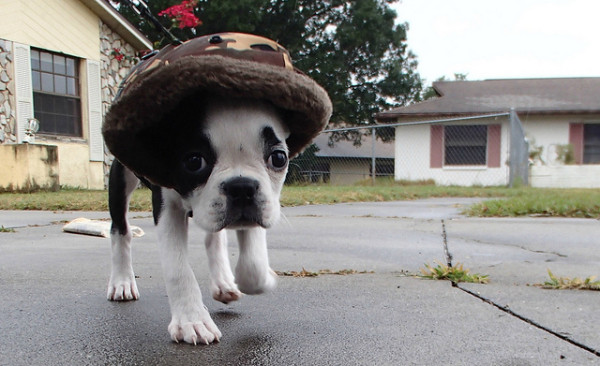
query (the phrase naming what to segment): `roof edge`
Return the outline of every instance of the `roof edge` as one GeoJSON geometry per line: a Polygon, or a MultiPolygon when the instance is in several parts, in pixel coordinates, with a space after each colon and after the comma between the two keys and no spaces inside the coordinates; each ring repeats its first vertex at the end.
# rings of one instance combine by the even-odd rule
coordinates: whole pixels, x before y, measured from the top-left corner
{"type": "MultiPolygon", "coordinates": [[[[383,112],[377,113],[375,117],[377,122],[384,123],[395,123],[399,118],[441,117],[465,117],[501,113],[509,113],[511,110],[500,110],[498,111],[489,111],[476,113],[474,112],[447,112],[425,113],[403,113],[383,112]]],[[[573,115],[582,114],[586,115],[595,114],[600,114],[600,109],[594,110],[571,110],[567,111],[563,110],[520,110],[516,109],[515,112],[519,114],[550,115],[573,115]]]]}
{"type": "Polygon", "coordinates": [[[82,3],[89,8],[100,17],[100,19],[108,25],[126,41],[133,46],[136,50],[153,49],[152,42],[136,28],[114,8],[105,0],[81,0],[82,3]]]}

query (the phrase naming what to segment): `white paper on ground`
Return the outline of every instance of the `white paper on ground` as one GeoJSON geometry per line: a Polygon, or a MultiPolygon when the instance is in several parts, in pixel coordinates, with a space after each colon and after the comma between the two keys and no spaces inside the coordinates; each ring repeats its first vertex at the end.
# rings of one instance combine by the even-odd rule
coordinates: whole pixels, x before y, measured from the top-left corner
{"type": "MultiPolygon", "coordinates": [[[[71,221],[63,226],[63,231],[73,233],[97,236],[106,237],[110,237],[111,222],[109,221],[93,220],[85,218],[78,218],[71,221]]],[[[130,226],[133,237],[140,237],[144,235],[144,231],[140,228],[136,226],[130,226]]]]}

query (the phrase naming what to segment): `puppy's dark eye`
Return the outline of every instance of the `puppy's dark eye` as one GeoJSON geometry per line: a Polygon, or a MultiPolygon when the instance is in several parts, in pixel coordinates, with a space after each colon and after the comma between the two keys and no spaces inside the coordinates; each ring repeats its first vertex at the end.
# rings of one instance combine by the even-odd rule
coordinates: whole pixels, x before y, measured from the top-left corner
{"type": "Polygon", "coordinates": [[[191,154],[184,158],[183,162],[183,166],[186,171],[190,173],[197,173],[201,172],[205,167],[206,169],[207,164],[205,160],[201,155],[197,154],[191,154]]]}
{"type": "Polygon", "coordinates": [[[286,167],[288,160],[287,155],[284,151],[278,150],[272,153],[269,157],[267,162],[269,166],[275,170],[280,170],[286,167]]]}

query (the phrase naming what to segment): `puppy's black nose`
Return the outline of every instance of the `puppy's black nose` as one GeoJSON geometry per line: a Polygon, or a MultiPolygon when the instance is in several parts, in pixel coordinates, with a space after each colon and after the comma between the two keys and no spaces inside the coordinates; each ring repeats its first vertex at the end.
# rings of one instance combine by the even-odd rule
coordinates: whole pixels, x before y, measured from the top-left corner
{"type": "Polygon", "coordinates": [[[259,182],[255,180],[247,178],[239,177],[238,178],[234,178],[224,183],[223,190],[226,196],[232,200],[234,204],[239,205],[247,205],[253,203],[257,192],[259,187],[259,182]]]}

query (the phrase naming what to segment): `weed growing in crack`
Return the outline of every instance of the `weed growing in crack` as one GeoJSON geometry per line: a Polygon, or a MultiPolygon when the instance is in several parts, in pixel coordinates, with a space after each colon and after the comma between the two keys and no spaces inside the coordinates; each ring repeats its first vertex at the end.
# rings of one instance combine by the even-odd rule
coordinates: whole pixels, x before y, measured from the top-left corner
{"type": "Polygon", "coordinates": [[[334,271],[327,269],[322,269],[316,272],[308,271],[303,267],[301,272],[295,271],[276,271],[277,275],[281,276],[302,277],[316,277],[320,275],[339,275],[362,274],[370,274],[375,272],[373,271],[359,271],[351,269],[345,269],[334,271]]]}
{"type": "Polygon", "coordinates": [[[545,282],[542,284],[535,284],[534,286],[540,287],[544,289],[569,290],[591,290],[600,291],[600,281],[595,281],[596,276],[591,276],[584,279],[579,278],[557,277],[548,269],[548,273],[550,280],[545,282]]]}
{"type": "Polygon", "coordinates": [[[469,270],[464,268],[463,264],[458,263],[454,266],[449,266],[436,261],[437,265],[434,267],[426,262],[425,268],[421,268],[421,275],[417,275],[420,277],[436,280],[449,280],[455,283],[463,282],[484,284],[489,282],[489,275],[471,274],[469,270]]]}
{"type": "Polygon", "coordinates": [[[14,233],[16,232],[15,229],[11,228],[5,228],[4,226],[0,226],[0,232],[5,233],[14,233]]]}

